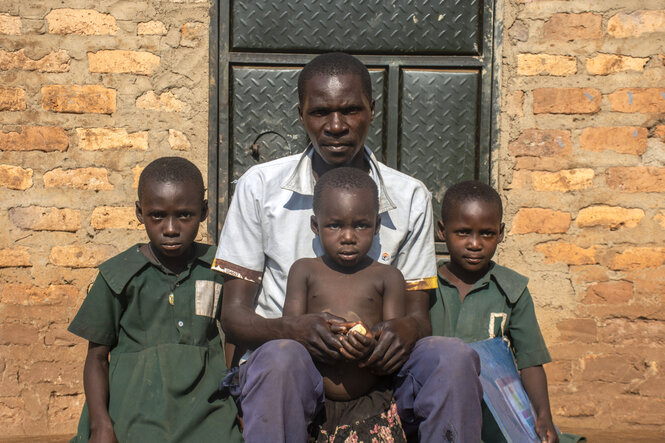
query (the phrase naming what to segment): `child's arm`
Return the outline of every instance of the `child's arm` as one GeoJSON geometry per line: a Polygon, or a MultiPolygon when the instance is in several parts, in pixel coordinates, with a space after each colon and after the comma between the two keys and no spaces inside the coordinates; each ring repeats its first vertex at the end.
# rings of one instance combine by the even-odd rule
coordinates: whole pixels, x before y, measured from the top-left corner
{"type": "Polygon", "coordinates": [[[90,418],[90,427],[91,433],[89,442],[117,442],[112,423],[108,412],[109,390],[109,363],[108,358],[110,350],[109,346],[89,342],[88,350],[85,362],[83,382],[90,418]]]}
{"type": "Polygon", "coordinates": [[[286,294],[282,314],[284,317],[289,316],[297,316],[307,314],[307,267],[304,261],[298,259],[291,267],[288,274],[286,294]]]}
{"type": "Polygon", "coordinates": [[[536,432],[543,442],[554,443],[558,443],[558,437],[552,419],[549,400],[546,375],[542,365],[538,365],[524,368],[520,372],[521,379],[526,392],[533,406],[536,413],[536,432]]]}

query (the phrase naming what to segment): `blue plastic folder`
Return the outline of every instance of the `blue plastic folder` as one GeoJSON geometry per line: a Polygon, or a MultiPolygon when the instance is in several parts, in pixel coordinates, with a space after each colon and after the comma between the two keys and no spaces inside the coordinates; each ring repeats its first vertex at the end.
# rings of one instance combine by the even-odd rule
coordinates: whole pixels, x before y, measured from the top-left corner
{"type": "Polygon", "coordinates": [[[528,442],[541,443],[535,430],[535,414],[521,382],[508,342],[500,337],[476,342],[468,343],[480,355],[481,367],[480,379],[484,391],[483,398],[507,441],[517,443],[528,442]]]}

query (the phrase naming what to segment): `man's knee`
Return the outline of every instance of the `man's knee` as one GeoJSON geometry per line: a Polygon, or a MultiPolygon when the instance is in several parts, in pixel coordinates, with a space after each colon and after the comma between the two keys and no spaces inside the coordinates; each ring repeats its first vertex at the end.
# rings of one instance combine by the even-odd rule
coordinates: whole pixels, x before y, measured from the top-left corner
{"type": "Polygon", "coordinates": [[[308,370],[313,364],[311,357],[304,346],[293,340],[283,339],[269,341],[255,350],[248,361],[252,367],[259,367],[268,369],[272,375],[297,373],[308,370]]]}
{"type": "Polygon", "coordinates": [[[480,372],[480,360],[476,351],[463,341],[457,338],[451,337],[429,336],[419,340],[414,351],[419,357],[429,361],[432,366],[446,371],[447,375],[457,374],[463,376],[474,372],[477,376],[480,372]]]}

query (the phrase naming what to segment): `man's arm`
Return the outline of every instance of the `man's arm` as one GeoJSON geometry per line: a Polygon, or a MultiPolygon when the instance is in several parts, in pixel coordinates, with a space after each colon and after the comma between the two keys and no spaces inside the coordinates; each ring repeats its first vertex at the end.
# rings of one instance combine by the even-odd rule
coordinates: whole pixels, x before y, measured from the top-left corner
{"type": "Polygon", "coordinates": [[[90,429],[91,433],[89,441],[100,442],[117,442],[112,423],[108,412],[109,390],[109,364],[108,359],[110,347],[90,342],[84,366],[84,389],[90,417],[90,429]]]}
{"type": "Polygon", "coordinates": [[[222,299],[221,322],[228,341],[240,347],[255,349],[267,341],[278,339],[292,339],[301,343],[308,351],[313,359],[324,362],[331,362],[340,358],[339,350],[341,346],[340,342],[330,330],[328,320],[342,320],[328,313],[310,314],[294,317],[285,317],[269,319],[260,316],[254,312],[254,301],[259,285],[245,280],[225,275],[224,293],[222,299]]]}
{"type": "Polygon", "coordinates": [[[552,419],[548,394],[546,375],[542,365],[538,365],[522,369],[520,375],[526,392],[533,406],[536,413],[536,431],[541,440],[548,443],[558,443],[558,437],[552,419]]]}

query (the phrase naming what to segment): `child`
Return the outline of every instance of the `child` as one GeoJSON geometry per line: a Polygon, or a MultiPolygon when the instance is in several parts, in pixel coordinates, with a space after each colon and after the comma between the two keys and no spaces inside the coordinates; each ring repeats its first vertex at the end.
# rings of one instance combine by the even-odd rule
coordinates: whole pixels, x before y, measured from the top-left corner
{"type": "MultiPolygon", "coordinates": [[[[548,396],[546,376],[542,365],[551,361],[536,319],[533,302],[527,287],[528,278],[491,261],[499,242],[503,240],[502,204],[498,193],[488,185],[475,181],[466,181],[450,187],[444,195],[438,229],[439,237],[447,243],[451,261],[439,267],[439,285],[436,302],[430,311],[433,335],[453,336],[471,342],[503,335],[509,339],[525,390],[536,412],[536,431],[543,441],[556,442],[558,438],[552,420],[548,396]]],[[[488,410],[484,406],[482,439],[487,442],[504,441],[502,436],[488,410]]]]}
{"type": "Polygon", "coordinates": [[[347,331],[359,321],[368,330],[380,321],[405,316],[405,282],[400,271],[388,265],[381,264],[366,256],[380,227],[377,187],[367,173],[357,168],[341,167],[325,173],[318,181],[314,190],[311,228],[319,238],[325,254],[320,257],[300,259],[294,263],[289,272],[283,316],[292,316],[325,311],[349,321],[349,324],[331,324],[331,331],[342,333],[340,354],[345,358],[335,365],[316,364],[323,377],[326,399],[324,423],[320,426],[319,441],[344,441],[345,437],[353,436],[360,441],[370,441],[373,437],[403,442],[404,436],[392,398],[392,390],[378,377],[362,366],[363,360],[368,357],[376,344],[375,337],[370,333],[347,331]]]}
{"type": "Polygon", "coordinates": [[[201,173],[194,164],[182,158],[167,157],[154,160],[142,172],[139,180],[136,216],[145,227],[150,243],[136,245],[100,265],[98,276],[68,330],[90,341],[83,376],[86,401],[75,441],[241,441],[241,436],[234,423],[237,411],[232,400],[222,398],[217,392],[218,384],[226,369],[224,355],[216,320],[219,316],[221,277],[210,269],[216,248],[194,242],[200,223],[206,219],[208,211],[201,173]]]}

